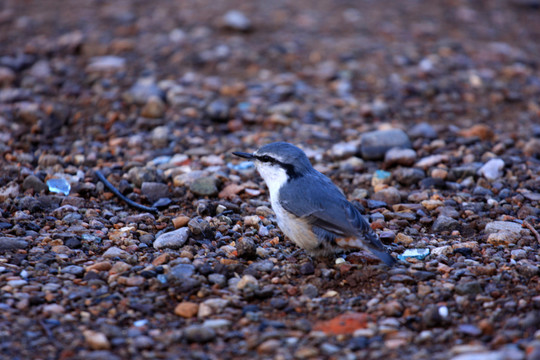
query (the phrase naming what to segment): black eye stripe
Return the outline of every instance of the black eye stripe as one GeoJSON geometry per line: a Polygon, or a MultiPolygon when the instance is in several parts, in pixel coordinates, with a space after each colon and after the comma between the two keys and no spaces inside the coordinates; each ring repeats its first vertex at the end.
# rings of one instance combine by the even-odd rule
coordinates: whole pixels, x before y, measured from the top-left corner
{"type": "Polygon", "coordinates": [[[255,158],[260,161],[266,163],[275,164],[283,168],[291,179],[296,178],[300,176],[300,174],[295,170],[294,165],[290,164],[287,164],[280,161],[267,155],[255,155],[255,158]]]}
{"type": "Polygon", "coordinates": [[[274,163],[278,163],[280,162],[270,156],[264,155],[260,155],[262,156],[255,156],[256,158],[257,159],[262,162],[274,163]]]}

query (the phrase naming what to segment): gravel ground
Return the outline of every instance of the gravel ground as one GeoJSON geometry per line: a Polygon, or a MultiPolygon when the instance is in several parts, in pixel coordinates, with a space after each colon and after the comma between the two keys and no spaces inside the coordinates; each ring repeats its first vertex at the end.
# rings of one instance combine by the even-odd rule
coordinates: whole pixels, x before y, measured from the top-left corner
{"type": "Polygon", "coordinates": [[[540,193],[540,4],[536,1],[265,1],[116,1],[0,0],[0,355],[2,359],[245,359],[366,359],[377,358],[473,360],[540,359],[540,257],[539,253],[540,193]],[[312,259],[281,235],[269,203],[267,190],[252,166],[231,155],[231,151],[252,151],[263,144],[281,139],[303,147],[316,168],[330,177],[363,210],[379,236],[401,263],[390,270],[364,251],[335,259],[312,259]],[[100,178],[100,173],[129,199],[147,208],[135,208],[118,198],[100,178]]]}

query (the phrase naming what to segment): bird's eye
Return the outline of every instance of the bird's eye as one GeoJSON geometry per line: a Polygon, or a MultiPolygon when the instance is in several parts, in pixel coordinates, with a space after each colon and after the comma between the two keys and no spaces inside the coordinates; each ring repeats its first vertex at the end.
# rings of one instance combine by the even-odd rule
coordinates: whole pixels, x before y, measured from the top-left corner
{"type": "Polygon", "coordinates": [[[265,155],[261,156],[259,156],[258,159],[262,162],[272,162],[273,160],[273,158],[269,156],[265,155]]]}

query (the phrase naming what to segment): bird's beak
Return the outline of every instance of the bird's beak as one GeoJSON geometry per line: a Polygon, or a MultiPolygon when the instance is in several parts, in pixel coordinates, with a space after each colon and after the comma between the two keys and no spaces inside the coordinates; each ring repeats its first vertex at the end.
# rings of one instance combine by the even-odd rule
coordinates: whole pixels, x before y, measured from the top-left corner
{"type": "Polygon", "coordinates": [[[249,153],[241,152],[233,152],[233,156],[234,155],[244,158],[249,159],[254,159],[254,155],[249,153]]]}

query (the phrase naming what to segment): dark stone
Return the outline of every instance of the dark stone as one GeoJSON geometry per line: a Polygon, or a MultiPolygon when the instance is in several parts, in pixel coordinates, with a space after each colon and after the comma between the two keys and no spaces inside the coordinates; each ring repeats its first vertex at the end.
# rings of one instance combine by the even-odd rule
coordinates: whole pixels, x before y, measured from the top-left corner
{"type": "Polygon", "coordinates": [[[310,275],[314,274],[315,270],[312,262],[307,262],[303,264],[302,264],[300,268],[300,273],[303,275],[310,275]]]}
{"type": "Polygon", "coordinates": [[[24,240],[19,238],[1,237],[0,238],[0,252],[11,251],[20,249],[24,249],[29,246],[28,242],[24,240]]]}
{"type": "Polygon", "coordinates": [[[454,219],[449,217],[445,215],[439,215],[437,219],[435,221],[432,226],[432,231],[437,233],[445,231],[452,231],[458,229],[459,226],[459,222],[454,219]]]}
{"type": "Polygon", "coordinates": [[[455,292],[460,295],[476,295],[482,292],[482,285],[477,281],[465,280],[461,280],[455,287],[455,292]]]}
{"type": "Polygon", "coordinates": [[[403,148],[411,148],[411,143],[406,133],[399,129],[392,129],[388,130],[379,130],[362,134],[360,147],[363,159],[371,160],[382,159],[387,151],[394,147],[403,148]]]}
{"type": "Polygon", "coordinates": [[[256,257],[256,249],[257,247],[252,238],[246,237],[242,237],[236,241],[236,246],[237,252],[239,257],[248,259],[256,257]]]}

